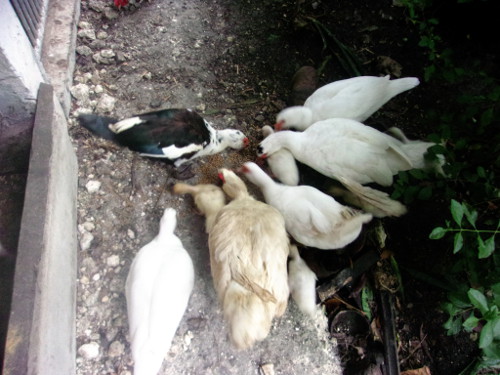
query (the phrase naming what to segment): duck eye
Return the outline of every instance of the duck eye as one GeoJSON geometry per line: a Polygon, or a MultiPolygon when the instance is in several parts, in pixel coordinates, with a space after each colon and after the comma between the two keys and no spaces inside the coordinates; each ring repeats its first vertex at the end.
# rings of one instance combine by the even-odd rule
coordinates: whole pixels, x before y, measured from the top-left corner
{"type": "Polygon", "coordinates": [[[263,147],[259,145],[257,149],[258,154],[263,154],[263,147]]]}

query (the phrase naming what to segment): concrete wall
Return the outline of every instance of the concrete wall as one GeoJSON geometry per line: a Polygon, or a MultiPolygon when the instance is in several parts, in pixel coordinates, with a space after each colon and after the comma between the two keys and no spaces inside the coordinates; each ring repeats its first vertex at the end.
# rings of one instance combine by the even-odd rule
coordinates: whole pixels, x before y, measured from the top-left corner
{"type": "Polygon", "coordinates": [[[75,333],[76,293],[76,198],[78,167],[76,157],[68,134],[67,123],[70,101],[69,89],[73,76],[76,35],[80,0],[50,0],[45,18],[47,22],[39,57],[34,51],[9,1],[0,0],[0,20],[2,35],[0,39],[0,173],[28,173],[15,268],[14,283],[2,373],[6,375],[70,375],[75,373],[76,344],[75,333]]]}
{"type": "Polygon", "coordinates": [[[0,25],[2,25],[2,36],[0,40],[0,173],[27,170],[31,135],[36,104],[36,99],[39,85],[46,80],[43,71],[20,22],[9,1],[0,1],[0,25]]]}
{"type": "Polygon", "coordinates": [[[76,217],[77,161],[67,130],[65,115],[50,85],[42,84],[39,91],[27,183],[17,256],[10,318],[5,348],[4,375],[70,375],[75,373],[76,265],[76,217]]]}

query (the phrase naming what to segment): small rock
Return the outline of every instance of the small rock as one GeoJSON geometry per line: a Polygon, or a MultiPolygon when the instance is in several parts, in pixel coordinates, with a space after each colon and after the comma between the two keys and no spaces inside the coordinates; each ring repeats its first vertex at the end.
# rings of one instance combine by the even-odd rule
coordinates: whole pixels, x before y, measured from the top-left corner
{"type": "Polygon", "coordinates": [[[194,337],[193,333],[191,331],[187,331],[187,332],[184,336],[184,342],[185,346],[189,346],[190,345],[192,340],[194,337]]]}
{"type": "Polygon", "coordinates": [[[106,261],[107,265],[111,267],[115,267],[119,265],[120,263],[120,257],[117,255],[113,255],[109,257],[108,257],[106,261]]]}
{"type": "Polygon", "coordinates": [[[94,89],[94,92],[97,94],[103,93],[104,91],[104,89],[102,85],[96,85],[94,89]]]}
{"type": "Polygon", "coordinates": [[[115,341],[111,343],[109,348],[108,351],[108,355],[111,357],[116,357],[121,356],[124,352],[124,344],[118,341],[115,341]]]}
{"type": "Polygon", "coordinates": [[[89,249],[91,245],[94,238],[94,237],[91,233],[87,232],[84,232],[81,236],[80,240],[80,244],[81,250],[85,251],[89,249]]]}
{"type": "Polygon", "coordinates": [[[80,21],[78,24],[78,28],[81,29],[92,29],[92,25],[88,22],[84,21],[80,21]]]}
{"type": "Polygon", "coordinates": [[[92,29],[82,29],[77,32],[78,37],[83,38],[90,40],[94,40],[96,39],[96,35],[94,30],[92,29]]]}
{"type": "Polygon", "coordinates": [[[89,47],[85,45],[81,45],[76,48],[76,52],[81,55],[86,56],[90,56],[92,53],[92,49],[89,47]]]}
{"type": "Polygon", "coordinates": [[[106,19],[111,20],[116,19],[119,15],[120,14],[116,11],[108,8],[104,10],[104,15],[106,19]]]}
{"type": "Polygon", "coordinates": [[[111,112],[114,108],[115,107],[116,99],[113,97],[107,94],[103,94],[99,99],[96,106],[96,111],[99,113],[107,113],[111,112]]]}
{"type": "Polygon", "coordinates": [[[151,104],[149,104],[151,108],[157,108],[161,106],[162,102],[160,99],[154,99],[149,103],[151,104]]]}
{"type": "Polygon", "coordinates": [[[265,119],[263,115],[257,115],[255,118],[255,120],[259,122],[263,122],[265,119]]]}
{"type": "Polygon", "coordinates": [[[101,39],[102,40],[107,38],[108,37],[108,33],[104,31],[99,31],[96,36],[98,40],[99,39],[101,39]]]}
{"type": "Polygon", "coordinates": [[[71,95],[76,99],[81,102],[85,102],[89,100],[90,88],[88,85],[81,83],[70,88],[71,95]]]}
{"type": "Polygon", "coordinates": [[[105,49],[101,51],[100,52],[101,57],[108,59],[115,57],[115,54],[113,50],[111,49],[105,49]]]}
{"type": "Polygon", "coordinates": [[[128,229],[127,232],[128,237],[131,239],[135,239],[135,235],[134,231],[133,231],[130,229],[128,229]]]}
{"type": "Polygon", "coordinates": [[[85,185],[88,192],[91,193],[95,193],[99,190],[101,186],[101,182],[96,180],[89,180],[86,185],[85,185]]]}
{"type": "Polygon", "coordinates": [[[259,373],[262,375],[275,375],[274,366],[272,363],[267,363],[265,364],[260,365],[259,373]]]}
{"type": "Polygon", "coordinates": [[[89,232],[95,229],[95,224],[91,222],[87,221],[82,224],[82,228],[86,231],[90,231],[89,232]]]}
{"type": "Polygon", "coordinates": [[[127,61],[127,55],[120,51],[119,51],[117,52],[116,53],[116,58],[117,62],[121,62],[120,63],[127,61]]]}
{"type": "Polygon", "coordinates": [[[83,345],[79,347],[78,352],[79,355],[86,359],[95,359],[99,354],[99,344],[95,342],[90,342],[92,343],[83,344],[83,345]]]}
{"type": "Polygon", "coordinates": [[[103,11],[104,7],[102,4],[97,1],[93,0],[89,0],[88,3],[89,8],[99,13],[100,13],[103,11]]]}
{"type": "Polygon", "coordinates": [[[82,266],[80,268],[83,272],[84,270],[86,274],[92,274],[96,272],[97,270],[97,266],[95,260],[91,257],[87,257],[82,260],[80,265],[82,266]]]}

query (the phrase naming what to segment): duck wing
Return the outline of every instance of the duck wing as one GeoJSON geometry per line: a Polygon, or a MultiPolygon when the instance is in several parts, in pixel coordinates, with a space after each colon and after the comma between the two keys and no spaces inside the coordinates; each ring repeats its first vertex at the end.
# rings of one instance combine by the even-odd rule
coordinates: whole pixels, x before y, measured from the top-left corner
{"type": "Polygon", "coordinates": [[[283,217],[274,208],[261,202],[248,199],[252,202],[244,203],[233,201],[226,206],[219,212],[209,237],[209,245],[211,253],[211,268],[215,286],[219,296],[226,290],[231,281],[235,281],[247,290],[256,294],[264,301],[282,301],[288,297],[284,295],[288,292],[281,290],[280,282],[276,282],[276,273],[285,275],[283,280],[286,284],[286,259],[288,252],[288,238],[284,229],[283,217]],[[281,266],[285,269],[277,271],[281,266]]]}
{"type": "Polygon", "coordinates": [[[297,159],[314,168],[326,175],[334,178],[347,177],[359,183],[376,182],[382,185],[390,185],[392,181],[392,176],[401,170],[407,170],[412,168],[412,164],[401,146],[401,142],[374,129],[352,120],[344,119],[331,119],[315,123],[304,132],[301,148],[298,153],[294,150],[294,155],[297,159]]]}
{"type": "Polygon", "coordinates": [[[122,144],[133,150],[146,154],[157,155],[164,155],[172,159],[181,156],[187,152],[191,152],[195,153],[207,145],[211,139],[211,129],[204,119],[195,112],[185,109],[169,109],[160,111],[143,114],[117,122],[109,127],[116,133],[116,139],[122,144]],[[173,152],[170,156],[169,151],[175,150],[183,149],[183,151],[173,152]]]}

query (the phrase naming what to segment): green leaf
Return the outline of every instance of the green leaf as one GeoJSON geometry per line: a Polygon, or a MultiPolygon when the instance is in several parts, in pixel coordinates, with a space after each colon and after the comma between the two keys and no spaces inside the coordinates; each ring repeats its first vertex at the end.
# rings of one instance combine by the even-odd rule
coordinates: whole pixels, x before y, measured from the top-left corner
{"type": "Polygon", "coordinates": [[[492,344],[485,348],[483,348],[483,360],[484,368],[498,366],[500,365],[500,343],[494,341],[492,344]]]}
{"type": "Polygon", "coordinates": [[[433,190],[431,186],[425,186],[424,188],[420,190],[418,194],[418,198],[421,200],[429,200],[432,196],[432,194],[433,190]]]}
{"type": "Polygon", "coordinates": [[[453,199],[452,198],[450,208],[452,216],[457,225],[461,227],[461,225],[464,213],[464,206],[460,203],[453,199]]]}
{"type": "Polygon", "coordinates": [[[500,317],[496,317],[496,318],[492,320],[492,325],[493,329],[494,339],[500,339],[500,317]]]}
{"type": "Polygon", "coordinates": [[[480,320],[477,318],[472,314],[472,315],[463,322],[462,326],[469,332],[476,328],[478,325],[480,320]]]}
{"type": "Polygon", "coordinates": [[[488,305],[487,300],[484,294],[480,291],[476,289],[472,288],[467,292],[468,297],[471,302],[481,313],[483,316],[488,310],[488,305]]]}
{"type": "Polygon", "coordinates": [[[455,234],[454,239],[454,245],[453,254],[455,254],[461,250],[463,246],[463,237],[461,232],[459,232],[455,234]]]}
{"type": "Polygon", "coordinates": [[[493,119],[493,108],[490,108],[484,112],[483,113],[480,120],[480,124],[484,126],[491,124],[491,123],[493,119]]]}
{"type": "Polygon", "coordinates": [[[491,285],[491,287],[490,287],[493,294],[493,298],[495,305],[500,306],[500,283],[498,283],[491,285]]]}
{"type": "Polygon", "coordinates": [[[433,229],[429,236],[430,239],[434,239],[435,240],[440,239],[447,233],[447,229],[446,229],[442,227],[437,227],[433,229]]]}
{"type": "Polygon", "coordinates": [[[493,326],[491,321],[489,321],[482,328],[479,340],[479,348],[483,349],[484,348],[488,347],[493,341],[494,337],[493,330],[493,326]]]}
{"type": "Polygon", "coordinates": [[[461,312],[461,310],[465,309],[469,309],[471,306],[470,301],[466,293],[456,292],[451,292],[449,293],[448,294],[448,298],[451,303],[452,303],[452,307],[456,310],[451,310],[451,307],[448,307],[448,311],[451,315],[451,313],[456,314],[461,312]]]}
{"type": "Polygon", "coordinates": [[[447,322],[445,322],[443,326],[447,331],[447,335],[451,336],[454,335],[458,334],[461,330],[462,327],[461,322],[462,318],[456,318],[450,317],[447,322]]]}
{"type": "Polygon", "coordinates": [[[365,313],[368,320],[371,321],[372,317],[372,314],[370,304],[373,301],[374,297],[372,289],[369,287],[365,287],[362,289],[361,296],[362,311],[365,313]]]}
{"type": "Polygon", "coordinates": [[[477,168],[477,172],[478,176],[482,178],[486,178],[486,172],[484,168],[482,166],[478,166],[477,168]]]}
{"type": "Polygon", "coordinates": [[[476,210],[470,209],[465,205],[463,206],[464,210],[464,213],[469,223],[475,228],[476,228],[476,223],[478,216],[478,214],[476,210]]]}
{"type": "Polygon", "coordinates": [[[477,235],[478,249],[478,258],[481,259],[487,258],[494,252],[495,248],[495,235],[492,236],[485,241],[484,242],[479,234],[477,235]]]}
{"type": "Polygon", "coordinates": [[[419,169],[413,169],[409,171],[409,174],[415,178],[419,180],[422,180],[426,178],[427,177],[425,172],[419,169]]]}

